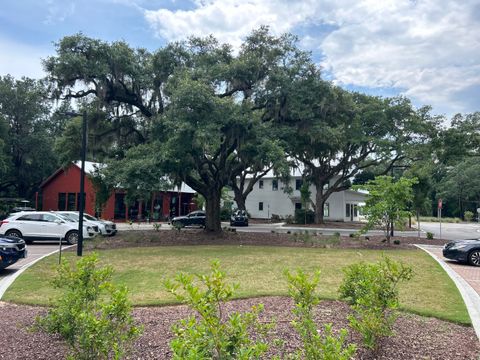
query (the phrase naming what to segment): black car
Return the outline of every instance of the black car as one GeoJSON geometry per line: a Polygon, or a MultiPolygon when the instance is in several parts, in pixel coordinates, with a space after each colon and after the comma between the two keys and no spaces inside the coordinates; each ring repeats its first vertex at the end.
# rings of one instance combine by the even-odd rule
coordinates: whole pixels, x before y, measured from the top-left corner
{"type": "Polygon", "coordinates": [[[245,210],[237,210],[231,215],[230,222],[230,226],[248,226],[248,216],[245,210]]]}
{"type": "Polygon", "coordinates": [[[450,242],[445,245],[443,249],[443,256],[449,259],[456,260],[460,262],[468,263],[474,266],[480,266],[480,240],[479,239],[475,240],[471,240],[457,241],[450,242]]]}
{"type": "Polygon", "coordinates": [[[204,211],[193,211],[185,216],[181,216],[175,217],[171,220],[171,224],[175,227],[196,226],[205,227],[206,215],[204,211]]]}
{"type": "Polygon", "coordinates": [[[16,237],[12,237],[0,235],[0,270],[5,268],[15,263],[20,259],[26,257],[27,253],[25,242],[23,239],[16,237]]]}

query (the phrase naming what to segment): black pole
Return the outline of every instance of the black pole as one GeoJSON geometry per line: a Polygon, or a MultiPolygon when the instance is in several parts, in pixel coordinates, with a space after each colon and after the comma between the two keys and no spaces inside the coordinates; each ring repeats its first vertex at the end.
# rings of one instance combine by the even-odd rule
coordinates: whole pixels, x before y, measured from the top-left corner
{"type": "Polygon", "coordinates": [[[87,130],[87,118],[86,111],[83,111],[82,122],[82,139],[81,162],[80,185],[80,189],[79,202],[80,200],[79,209],[79,220],[78,237],[77,252],[77,256],[82,256],[83,250],[83,227],[84,205],[85,201],[84,196],[84,189],[85,167],[86,150],[87,142],[87,130]]]}

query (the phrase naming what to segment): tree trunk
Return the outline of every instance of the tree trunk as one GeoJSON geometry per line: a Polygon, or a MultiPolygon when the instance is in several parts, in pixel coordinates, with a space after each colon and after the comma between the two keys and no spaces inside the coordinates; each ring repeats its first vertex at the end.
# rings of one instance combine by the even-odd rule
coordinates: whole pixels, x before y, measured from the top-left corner
{"type": "Polygon", "coordinates": [[[213,232],[220,232],[221,230],[220,209],[221,189],[214,189],[208,193],[205,197],[206,203],[206,231],[213,232]]]}
{"type": "Polygon", "coordinates": [[[244,197],[242,192],[239,188],[233,187],[234,195],[234,200],[236,203],[239,210],[246,210],[246,196],[244,197]]]}
{"type": "Polygon", "coordinates": [[[316,184],[315,209],[315,223],[318,224],[324,224],[324,207],[325,199],[323,195],[323,188],[324,184],[322,183],[320,184],[316,184]]]}
{"type": "Polygon", "coordinates": [[[416,210],[417,226],[417,235],[419,239],[420,237],[420,233],[421,229],[420,224],[420,213],[418,209],[416,210]]]}

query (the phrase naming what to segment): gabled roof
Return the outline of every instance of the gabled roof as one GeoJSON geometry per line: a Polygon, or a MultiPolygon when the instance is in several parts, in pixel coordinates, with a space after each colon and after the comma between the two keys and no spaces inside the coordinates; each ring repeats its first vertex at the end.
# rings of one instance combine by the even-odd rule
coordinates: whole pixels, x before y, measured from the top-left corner
{"type": "MultiPolygon", "coordinates": [[[[85,161],[85,174],[89,176],[94,175],[97,169],[101,169],[106,166],[104,164],[95,162],[85,161]]],[[[182,183],[179,190],[177,185],[173,188],[164,190],[165,191],[179,192],[186,193],[195,193],[197,192],[186,184],[182,183]]],[[[42,188],[61,173],[65,171],[68,167],[62,167],[58,169],[44,181],[41,183],[40,188],[42,188]]],[[[68,166],[75,166],[79,169],[81,169],[81,161],[75,161],[68,166]]]]}

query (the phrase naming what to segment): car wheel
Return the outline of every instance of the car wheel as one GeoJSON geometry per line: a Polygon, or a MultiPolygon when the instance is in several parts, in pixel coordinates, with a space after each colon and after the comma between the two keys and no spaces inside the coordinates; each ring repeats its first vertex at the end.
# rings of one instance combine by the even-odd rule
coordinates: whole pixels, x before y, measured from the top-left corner
{"type": "Polygon", "coordinates": [[[22,235],[20,231],[16,230],[10,230],[5,233],[6,237],[7,236],[18,238],[22,238],[22,235]]]}
{"type": "Polygon", "coordinates": [[[78,241],[78,231],[71,231],[66,234],[65,239],[66,240],[68,244],[72,245],[77,243],[78,241]]]}
{"type": "Polygon", "coordinates": [[[477,250],[472,251],[469,255],[468,259],[470,264],[474,266],[480,266],[480,250],[477,249],[477,250]]]}

